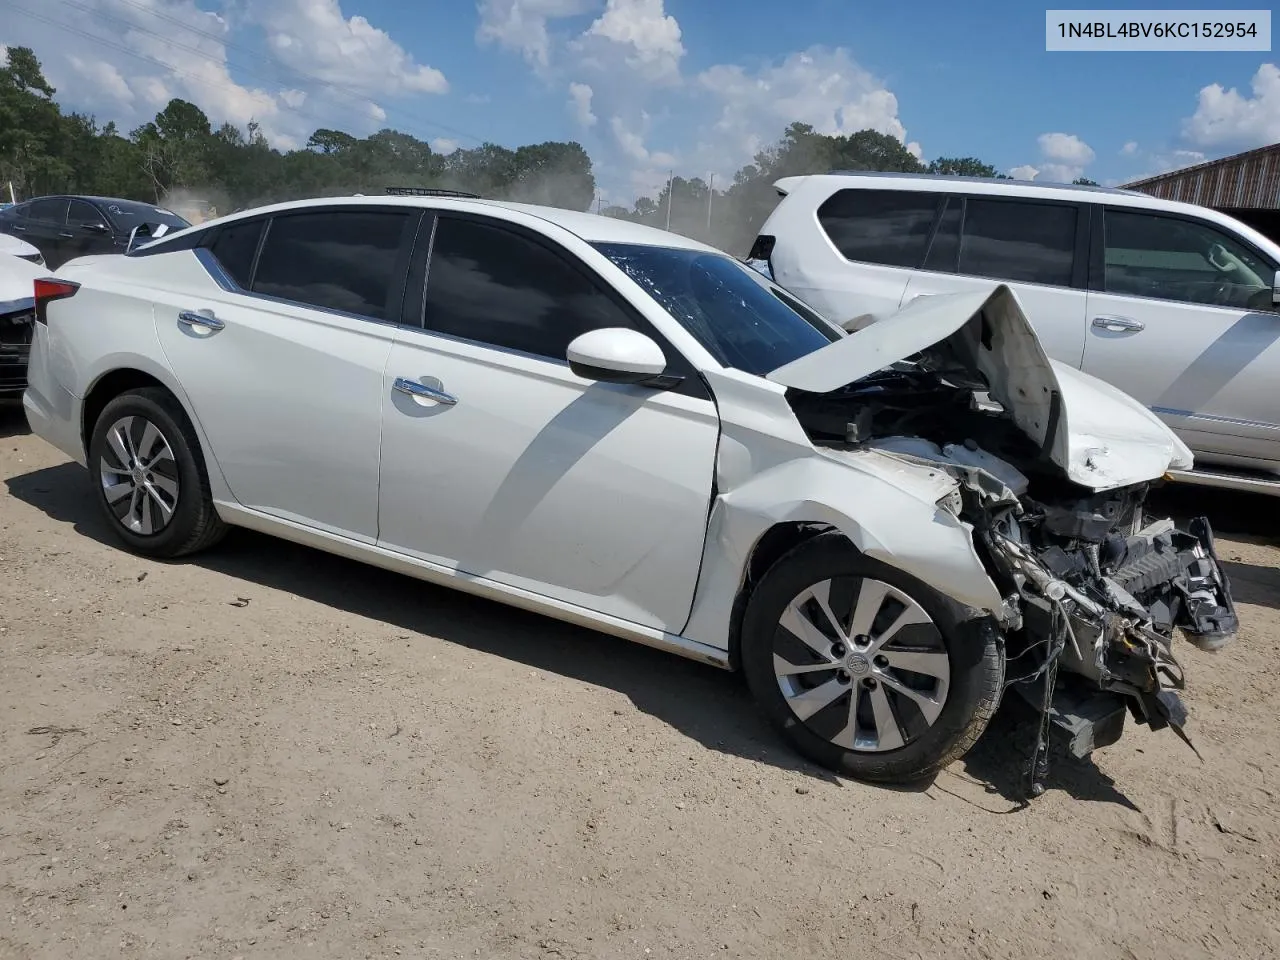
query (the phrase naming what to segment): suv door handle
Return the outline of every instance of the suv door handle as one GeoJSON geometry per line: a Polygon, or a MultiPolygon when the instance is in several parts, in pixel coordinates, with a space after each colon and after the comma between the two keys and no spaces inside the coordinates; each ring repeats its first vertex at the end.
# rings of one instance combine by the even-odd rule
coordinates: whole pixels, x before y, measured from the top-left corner
{"type": "Polygon", "coordinates": [[[1125,317],[1115,316],[1098,316],[1093,319],[1092,326],[1114,332],[1123,332],[1127,331],[1138,332],[1145,329],[1145,324],[1125,317]]]}
{"type": "Polygon", "coordinates": [[[225,322],[215,317],[211,311],[183,311],[178,314],[177,320],[180,324],[190,327],[202,327],[212,331],[222,330],[225,326],[225,322]]]}
{"type": "Polygon", "coordinates": [[[428,386],[417,381],[405,378],[396,378],[392,389],[415,398],[431,400],[449,406],[455,405],[457,401],[456,397],[444,391],[428,386]]]}

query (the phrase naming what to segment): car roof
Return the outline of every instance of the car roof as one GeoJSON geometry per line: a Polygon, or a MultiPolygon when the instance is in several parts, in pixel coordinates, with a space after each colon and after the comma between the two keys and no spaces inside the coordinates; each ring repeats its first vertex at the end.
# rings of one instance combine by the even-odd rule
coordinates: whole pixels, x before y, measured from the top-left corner
{"type": "Polygon", "coordinates": [[[380,196],[326,197],[280,203],[245,210],[169,234],[167,240],[194,229],[200,230],[251,217],[319,207],[360,206],[417,207],[431,210],[489,214],[504,210],[535,217],[568,231],[588,243],[613,243],[657,246],[722,253],[713,247],[674,233],[625,220],[591,213],[547,206],[498,200],[448,197],[380,196]]]}

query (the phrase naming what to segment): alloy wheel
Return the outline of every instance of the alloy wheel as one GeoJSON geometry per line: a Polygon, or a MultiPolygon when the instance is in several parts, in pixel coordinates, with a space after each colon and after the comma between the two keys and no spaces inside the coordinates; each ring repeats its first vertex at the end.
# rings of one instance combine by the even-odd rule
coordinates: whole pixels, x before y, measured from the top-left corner
{"type": "Polygon", "coordinates": [[[942,634],[928,613],[909,595],[888,583],[871,578],[841,577],[817,583],[799,593],[784,609],[775,632],[772,664],[778,685],[794,716],[814,733],[840,747],[860,752],[882,752],[898,749],[918,738],[936,722],[946,703],[951,674],[950,660],[942,634]]]}
{"type": "Polygon", "coordinates": [[[99,468],[103,494],[110,509],[120,523],[131,532],[145,536],[156,534],[166,528],[173,518],[179,495],[178,467],[172,448],[160,429],[144,416],[125,416],[114,422],[106,434],[107,448],[100,459],[99,468]]]}

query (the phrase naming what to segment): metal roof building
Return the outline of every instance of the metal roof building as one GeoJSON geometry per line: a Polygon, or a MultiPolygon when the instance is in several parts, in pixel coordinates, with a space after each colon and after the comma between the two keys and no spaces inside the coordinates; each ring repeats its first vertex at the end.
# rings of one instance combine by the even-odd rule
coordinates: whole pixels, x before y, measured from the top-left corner
{"type": "Polygon", "coordinates": [[[1223,158],[1195,165],[1124,185],[1124,188],[1166,199],[1199,204],[1216,209],[1249,224],[1280,243],[1280,143],[1223,158]]]}

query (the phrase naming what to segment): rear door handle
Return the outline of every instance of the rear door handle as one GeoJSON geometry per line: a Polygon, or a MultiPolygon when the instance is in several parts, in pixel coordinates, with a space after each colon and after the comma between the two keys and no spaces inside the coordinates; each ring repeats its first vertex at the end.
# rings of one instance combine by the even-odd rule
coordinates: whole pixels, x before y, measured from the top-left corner
{"type": "Polygon", "coordinates": [[[181,311],[177,318],[179,323],[189,327],[202,327],[214,331],[222,330],[225,326],[225,322],[215,317],[211,311],[181,311]]]}
{"type": "Polygon", "coordinates": [[[405,378],[396,378],[392,389],[415,398],[431,400],[446,405],[451,406],[457,403],[456,397],[444,391],[428,386],[417,381],[405,378]]]}
{"type": "Polygon", "coordinates": [[[1145,324],[1125,317],[1115,316],[1098,316],[1093,319],[1092,323],[1094,327],[1108,330],[1114,332],[1122,332],[1126,331],[1137,332],[1145,330],[1145,324]]]}
{"type": "Polygon", "coordinates": [[[73,238],[73,234],[69,232],[61,232],[58,234],[59,238],[69,239],[73,238]]]}
{"type": "Polygon", "coordinates": [[[15,224],[10,227],[15,232],[27,232],[27,227],[15,224]]]}

